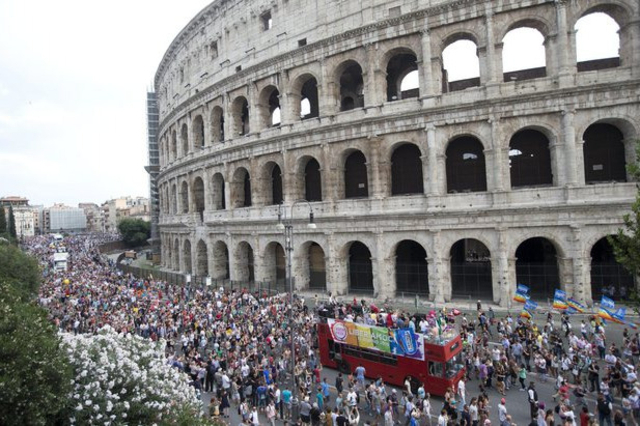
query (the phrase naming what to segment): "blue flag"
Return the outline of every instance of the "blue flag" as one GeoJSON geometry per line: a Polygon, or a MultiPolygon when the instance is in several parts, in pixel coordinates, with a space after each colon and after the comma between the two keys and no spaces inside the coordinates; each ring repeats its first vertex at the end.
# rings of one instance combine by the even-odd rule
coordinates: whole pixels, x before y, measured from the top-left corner
{"type": "Polygon", "coordinates": [[[602,296],[602,298],[600,304],[601,307],[606,309],[609,310],[614,310],[615,308],[615,304],[613,300],[606,296],[602,296]]]}

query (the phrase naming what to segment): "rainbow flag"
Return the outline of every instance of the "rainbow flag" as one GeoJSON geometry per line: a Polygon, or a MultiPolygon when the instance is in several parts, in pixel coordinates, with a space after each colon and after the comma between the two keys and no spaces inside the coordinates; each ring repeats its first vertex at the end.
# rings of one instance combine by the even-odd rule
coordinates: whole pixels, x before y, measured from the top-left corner
{"type": "Polygon", "coordinates": [[[625,308],[618,309],[616,312],[612,312],[605,308],[601,307],[598,312],[597,316],[605,320],[609,320],[618,324],[629,325],[625,320],[626,310],[625,308]]]}
{"type": "Polygon", "coordinates": [[[533,319],[533,312],[537,309],[538,305],[537,303],[528,299],[526,301],[520,314],[520,316],[525,318],[532,319],[533,319]]]}
{"type": "Polygon", "coordinates": [[[526,303],[526,302],[529,298],[529,287],[525,285],[521,284],[518,284],[515,296],[514,296],[513,300],[519,303],[526,303]]]}
{"type": "Polygon", "coordinates": [[[566,292],[561,290],[556,290],[554,295],[553,308],[556,309],[563,310],[567,309],[568,306],[566,300],[566,292]]]}
{"type": "Polygon", "coordinates": [[[533,315],[530,312],[523,309],[520,314],[520,317],[529,319],[533,319],[533,315]]]}
{"type": "Polygon", "coordinates": [[[570,297],[567,301],[567,304],[572,311],[569,313],[574,313],[576,312],[581,313],[585,311],[586,307],[578,302],[574,299],[570,297]]]}

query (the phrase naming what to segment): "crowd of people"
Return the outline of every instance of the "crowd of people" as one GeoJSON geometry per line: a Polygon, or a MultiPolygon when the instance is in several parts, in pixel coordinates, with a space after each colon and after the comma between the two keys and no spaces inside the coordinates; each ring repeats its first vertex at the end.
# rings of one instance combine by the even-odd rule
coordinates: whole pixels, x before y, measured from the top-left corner
{"type": "MultiPolygon", "coordinates": [[[[74,333],[94,333],[106,324],[123,333],[135,333],[151,339],[166,341],[167,362],[188,374],[193,386],[210,397],[209,414],[229,423],[232,410],[245,426],[280,423],[335,426],[377,424],[489,426],[492,410],[497,410],[500,426],[514,425],[505,397],[510,393],[521,391],[530,408],[530,424],[538,426],[611,424],[636,426],[640,411],[640,392],[635,367],[640,351],[639,337],[625,330],[623,340],[617,344],[606,339],[606,329],[597,317],[584,318],[576,331],[566,315],[549,314],[544,326],[510,316],[497,319],[492,309],[485,312],[479,303],[477,313],[461,315],[454,321],[464,343],[465,377],[445,394],[443,402],[435,402],[422,385],[417,388],[407,381],[402,389],[391,388],[380,379],[367,380],[366,369],[360,365],[349,374],[330,380],[323,374],[317,349],[315,317],[318,300],[305,302],[304,298],[253,293],[249,291],[177,286],[151,278],[145,279],[122,273],[97,250],[106,237],[96,236],[68,237],[58,243],[46,235],[24,241],[25,248],[40,259],[45,268],[39,302],[48,309],[52,321],[62,330],[74,333]],[[67,271],[53,271],[51,257],[62,243],[70,254],[67,271]],[[552,382],[556,390],[552,403],[538,396],[536,382],[552,382]],[[496,390],[501,398],[494,408],[490,400],[496,390]],[[295,350],[295,366],[291,370],[292,346],[295,350]],[[587,401],[590,397],[598,401],[590,406],[587,401]]],[[[340,303],[331,297],[327,306],[339,316],[353,322],[368,322],[377,315],[367,303],[340,303]]],[[[429,329],[428,320],[387,308],[390,326],[407,326],[419,332],[429,329]]],[[[436,314],[435,322],[448,316],[444,310],[436,314]]]]}

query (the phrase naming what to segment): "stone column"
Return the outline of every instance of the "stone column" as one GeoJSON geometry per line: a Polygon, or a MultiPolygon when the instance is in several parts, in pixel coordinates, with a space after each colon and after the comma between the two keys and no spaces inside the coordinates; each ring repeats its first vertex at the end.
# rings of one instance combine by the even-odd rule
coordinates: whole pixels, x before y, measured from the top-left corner
{"type": "Polygon", "coordinates": [[[234,134],[235,128],[231,107],[232,103],[231,103],[229,94],[225,93],[221,102],[223,106],[223,111],[224,121],[223,125],[224,133],[224,141],[236,138],[238,133],[234,134]]]}
{"type": "Polygon", "coordinates": [[[248,99],[249,129],[249,134],[258,133],[262,130],[263,124],[261,121],[260,112],[260,108],[257,107],[259,103],[259,95],[257,92],[257,87],[255,82],[250,82],[248,85],[248,99]]]}
{"type": "Polygon", "coordinates": [[[386,98],[383,99],[383,95],[387,92],[381,89],[386,87],[386,71],[380,69],[377,59],[377,54],[376,45],[372,43],[365,44],[365,49],[368,69],[363,72],[363,79],[365,83],[364,94],[364,107],[376,107],[381,105],[386,98]]]}
{"type": "Polygon", "coordinates": [[[374,265],[374,290],[377,295],[377,299],[380,300],[390,299],[394,297],[393,284],[395,281],[392,276],[392,267],[391,260],[387,256],[387,248],[385,242],[385,234],[381,231],[377,231],[375,234],[376,257],[375,255],[376,263],[372,262],[372,268],[374,265]]]}
{"type": "Polygon", "coordinates": [[[515,259],[509,259],[508,255],[507,238],[507,230],[503,228],[497,228],[496,231],[498,234],[498,249],[496,255],[492,256],[493,301],[499,303],[502,308],[510,308],[512,304],[512,300],[515,289],[515,279],[511,279],[510,268],[513,267],[515,271],[515,259]],[[494,265],[495,259],[497,259],[497,265],[494,265]]]}
{"type": "Polygon", "coordinates": [[[346,278],[346,262],[340,259],[334,233],[327,233],[327,253],[325,257],[327,276],[327,289],[335,295],[343,295],[347,293],[348,289],[348,282],[346,278]]]}
{"type": "Polygon", "coordinates": [[[574,125],[575,110],[562,110],[562,125],[563,141],[565,148],[566,179],[565,186],[572,187],[580,184],[577,180],[577,164],[576,139],[574,125]]]}
{"type": "Polygon", "coordinates": [[[432,230],[432,246],[428,253],[428,265],[429,275],[430,291],[433,295],[433,301],[437,304],[443,304],[445,301],[445,277],[443,276],[444,260],[441,255],[441,241],[440,230],[432,230]]]}
{"type": "Polygon", "coordinates": [[[498,84],[501,82],[502,60],[501,56],[496,55],[495,47],[494,24],[494,14],[492,8],[492,2],[488,2],[486,5],[485,19],[486,41],[486,59],[485,64],[486,68],[480,72],[481,76],[481,82],[484,81],[487,87],[498,84]]]}
{"type": "Polygon", "coordinates": [[[425,184],[425,189],[428,196],[438,196],[442,194],[438,179],[441,174],[438,169],[439,165],[437,154],[436,127],[433,124],[429,124],[425,130],[427,133],[427,161],[423,165],[423,177],[425,184]]]}
{"type": "Polygon", "coordinates": [[[322,81],[319,83],[318,88],[319,108],[320,112],[327,116],[335,115],[338,110],[337,108],[336,91],[336,84],[332,76],[325,60],[321,60],[321,67],[322,81]]]}
{"type": "Polygon", "coordinates": [[[559,84],[560,88],[574,85],[574,76],[571,70],[569,62],[569,51],[570,47],[569,38],[569,33],[567,25],[566,6],[567,0],[556,0],[556,15],[558,32],[557,41],[557,47],[556,51],[558,56],[558,76],[559,84]]]}
{"type": "Polygon", "coordinates": [[[369,142],[370,150],[370,157],[367,163],[367,169],[370,174],[371,188],[371,198],[380,199],[384,197],[384,190],[385,186],[382,179],[382,172],[383,164],[387,164],[386,160],[380,158],[380,152],[379,154],[381,138],[375,136],[370,138],[369,142]]]}
{"type": "Polygon", "coordinates": [[[434,80],[434,76],[431,59],[432,53],[429,29],[424,29],[420,31],[421,37],[421,55],[420,62],[418,65],[420,71],[419,78],[419,86],[420,98],[424,100],[423,104],[431,102],[430,99],[440,93],[440,91],[436,86],[436,81],[434,80]]]}
{"type": "Polygon", "coordinates": [[[335,168],[332,168],[333,160],[331,153],[330,146],[324,142],[321,146],[321,152],[320,165],[321,181],[322,197],[323,201],[327,201],[332,202],[336,200],[336,190],[334,182],[335,176],[335,168]]]}
{"type": "Polygon", "coordinates": [[[619,30],[620,40],[620,56],[621,66],[627,67],[627,66],[631,67],[632,76],[636,78],[640,77],[640,12],[636,12],[635,16],[624,26],[619,30]]]}
{"type": "Polygon", "coordinates": [[[283,203],[291,203],[298,198],[303,198],[303,196],[298,197],[298,194],[296,190],[297,184],[296,180],[302,177],[298,175],[296,168],[295,159],[288,150],[282,150],[282,167],[281,171],[282,175],[283,203]]]}
{"type": "Polygon", "coordinates": [[[505,172],[505,156],[508,156],[508,146],[503,148],[502,143],[503,143],[500,122],[500,117],[493,115],[489,120],[491,127],[492,142],[493,152],[492,151],[493,159],[493,190],[497,192],[503,192],[507,186],[506,183],[510,181],[510,175],[505,172]]]}

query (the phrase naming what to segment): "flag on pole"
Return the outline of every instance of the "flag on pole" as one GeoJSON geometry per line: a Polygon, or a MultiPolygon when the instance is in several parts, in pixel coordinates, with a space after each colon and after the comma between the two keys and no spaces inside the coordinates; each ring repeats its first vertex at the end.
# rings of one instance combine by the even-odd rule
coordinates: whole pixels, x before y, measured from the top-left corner
{"type": "Polygon", "coordinates": [[[615,308],[615,303],[613,300],[606,296],[602,296],[600,304],[601,307],[607,310],[614,310],[615,308]]]}
{"type": "Polygon", "coordinates": [[[518,284],[517,288],[516,293],[513,300],[519,303],[525,303],[529,297],[529,287],[525,285],[521,284],[518,284]]]}
{"type": "Polygon", "coordinates": [[[586,307],[578,302],[574,299],[570,297],[567,301],[567,304],[569,308],[568,312],[571,313],[581,313],[585,311],[586,307]]]}
{"type": "Polygon", "coordinates": [[[566,300],[566,292],[562,290],[556,290],[554,295],[553,308],[556,309],[563,310],[567,309],[568,306],[566,300]]]}
{"type": "Polygon", "coordinates": [[[533,318],[533,314],[535,311],[538,305],[536,302],[532,301],[529,299],[527,299],[520,315],[522,317],[531,319],[533,318]]]}

